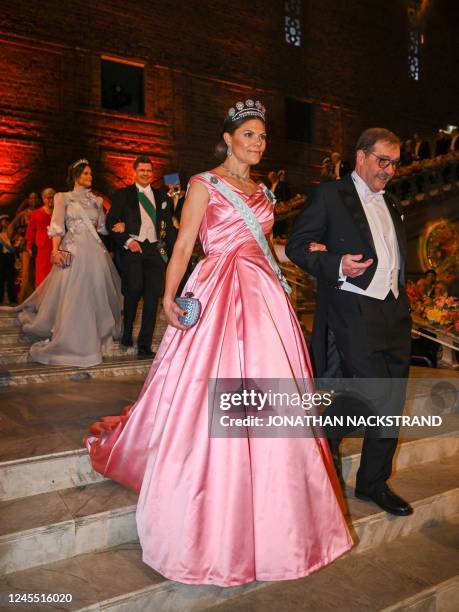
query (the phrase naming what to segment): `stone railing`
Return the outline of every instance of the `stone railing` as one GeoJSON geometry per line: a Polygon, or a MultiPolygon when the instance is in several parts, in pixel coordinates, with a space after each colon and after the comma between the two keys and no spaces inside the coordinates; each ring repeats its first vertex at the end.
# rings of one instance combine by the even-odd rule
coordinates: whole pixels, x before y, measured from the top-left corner
{"type": "Polygon", "coordinates": [[[396,178],[389,184],[388,189],[399,198],[402,204],[406,206],[431,197],[435,197],[442,194],[459,189],[459,153],[451,153],[451,154],[430,160],[425,160],[421,162],[416,162],[409,166],[400,170],[396,178]]]}

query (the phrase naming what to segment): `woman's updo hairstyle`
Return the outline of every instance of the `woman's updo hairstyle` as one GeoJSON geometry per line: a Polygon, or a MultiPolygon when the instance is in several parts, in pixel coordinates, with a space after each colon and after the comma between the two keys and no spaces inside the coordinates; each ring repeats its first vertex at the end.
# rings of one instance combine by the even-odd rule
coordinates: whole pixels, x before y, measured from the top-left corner
{"type": "Polygon", "coordinates": [[[228,157],[228,147],[223,137],[225,133],[232,135],[235,131],[247,121],[254,118],[259,119],[265,123],[265,109],[261,102],[249,99],[244,102],[237,102],[234,107],[230,108],[223,124],[219,141],[216,146],[214,152],[217,159],[221,163],[228,157]]]}
{"type": "Polygon", "coordinates": [[[75,184],[76,180],[80,177],[86,167],[90,165],[88,159],[81,159],[71,164],[68,168],[67,178],[66,182],[69,189],[74,189],[75,184]]]}

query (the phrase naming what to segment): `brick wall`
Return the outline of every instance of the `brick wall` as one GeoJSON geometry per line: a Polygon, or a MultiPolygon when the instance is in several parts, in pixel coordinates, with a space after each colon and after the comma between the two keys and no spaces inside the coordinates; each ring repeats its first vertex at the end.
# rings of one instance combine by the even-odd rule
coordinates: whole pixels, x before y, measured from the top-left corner
{"type": "Polygon", "coordinates": [[[80,156],[89,156],[95,169],[98,189],[106,193],[129,180],[131,160],[141,151],[150,154],[154,160],[156,177],[179,168],[184,177],[213,165],[212,151],[226,110],[236,99],[259,96],[268,108],[270,139],[268,151],[258,171],[263,174],[273,167],[287,169],[292,187],[301,191],[317,173],[321,158],[332,149],[342,149],[348,157],[361,128],[379,123],[407,136],[415,130],[429,132],[447,123],[458,123],[459,98],[455,71],[458,57],[454,19],[459,13],[454,0],[424,0],[424,23],[425,43],[422,49],[421,82],[408,80],[406,1],[378,3],[373,0],[304,0],[302,4],[303,41],[300,48],[284,43],[282,0],[211,0],[136,0],[75,0],[71,2],[16,0],[3,7],[0,16],[0,204],[17,203],[27,191],[51,184],[63,190],[66,165],[80,156]],[[103,110],[100,103],[100,56],[107,55],[145,63],[145,116],[139,117],[103,110]],[[285,140],[284,96],[293,96],[314,103],[314,144],[308,145],[285,140]]]}

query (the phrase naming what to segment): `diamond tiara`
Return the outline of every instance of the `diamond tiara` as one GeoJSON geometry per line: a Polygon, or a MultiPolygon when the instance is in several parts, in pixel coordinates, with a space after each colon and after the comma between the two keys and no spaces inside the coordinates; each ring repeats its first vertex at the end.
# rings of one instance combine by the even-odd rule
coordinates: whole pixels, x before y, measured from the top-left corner
{"type": "Polygon", "coordinates": [[[72,168],[76,168],[79,165],[83,163],[86,163],[84,164],[89,165],[89,161],[87,159],[83,158],[80,159],[76,161],[76,162],[72,164],[72,168]]]}
{"type": "Polygon", "coordinates": [[[251,99],[249,99],[244,102],[239,101],[232,107],[228,111],[227,118],[234,122],[242,118],[250,117],[254,117],[259,118],[263,121],[265,121],[265,116],[266,110],[260,101],[254,101],[251,99]]]}

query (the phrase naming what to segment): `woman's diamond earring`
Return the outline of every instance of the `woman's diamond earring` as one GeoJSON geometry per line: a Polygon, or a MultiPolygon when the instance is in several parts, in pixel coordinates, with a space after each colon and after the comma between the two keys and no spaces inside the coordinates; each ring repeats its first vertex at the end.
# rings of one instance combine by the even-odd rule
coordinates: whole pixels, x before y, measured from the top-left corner
{"type": "Polygon", "coordinates": [[[227,157],[230,157],[232,154],[232,150],[231,146],[228,145],[227,148],[227,157]]]}

